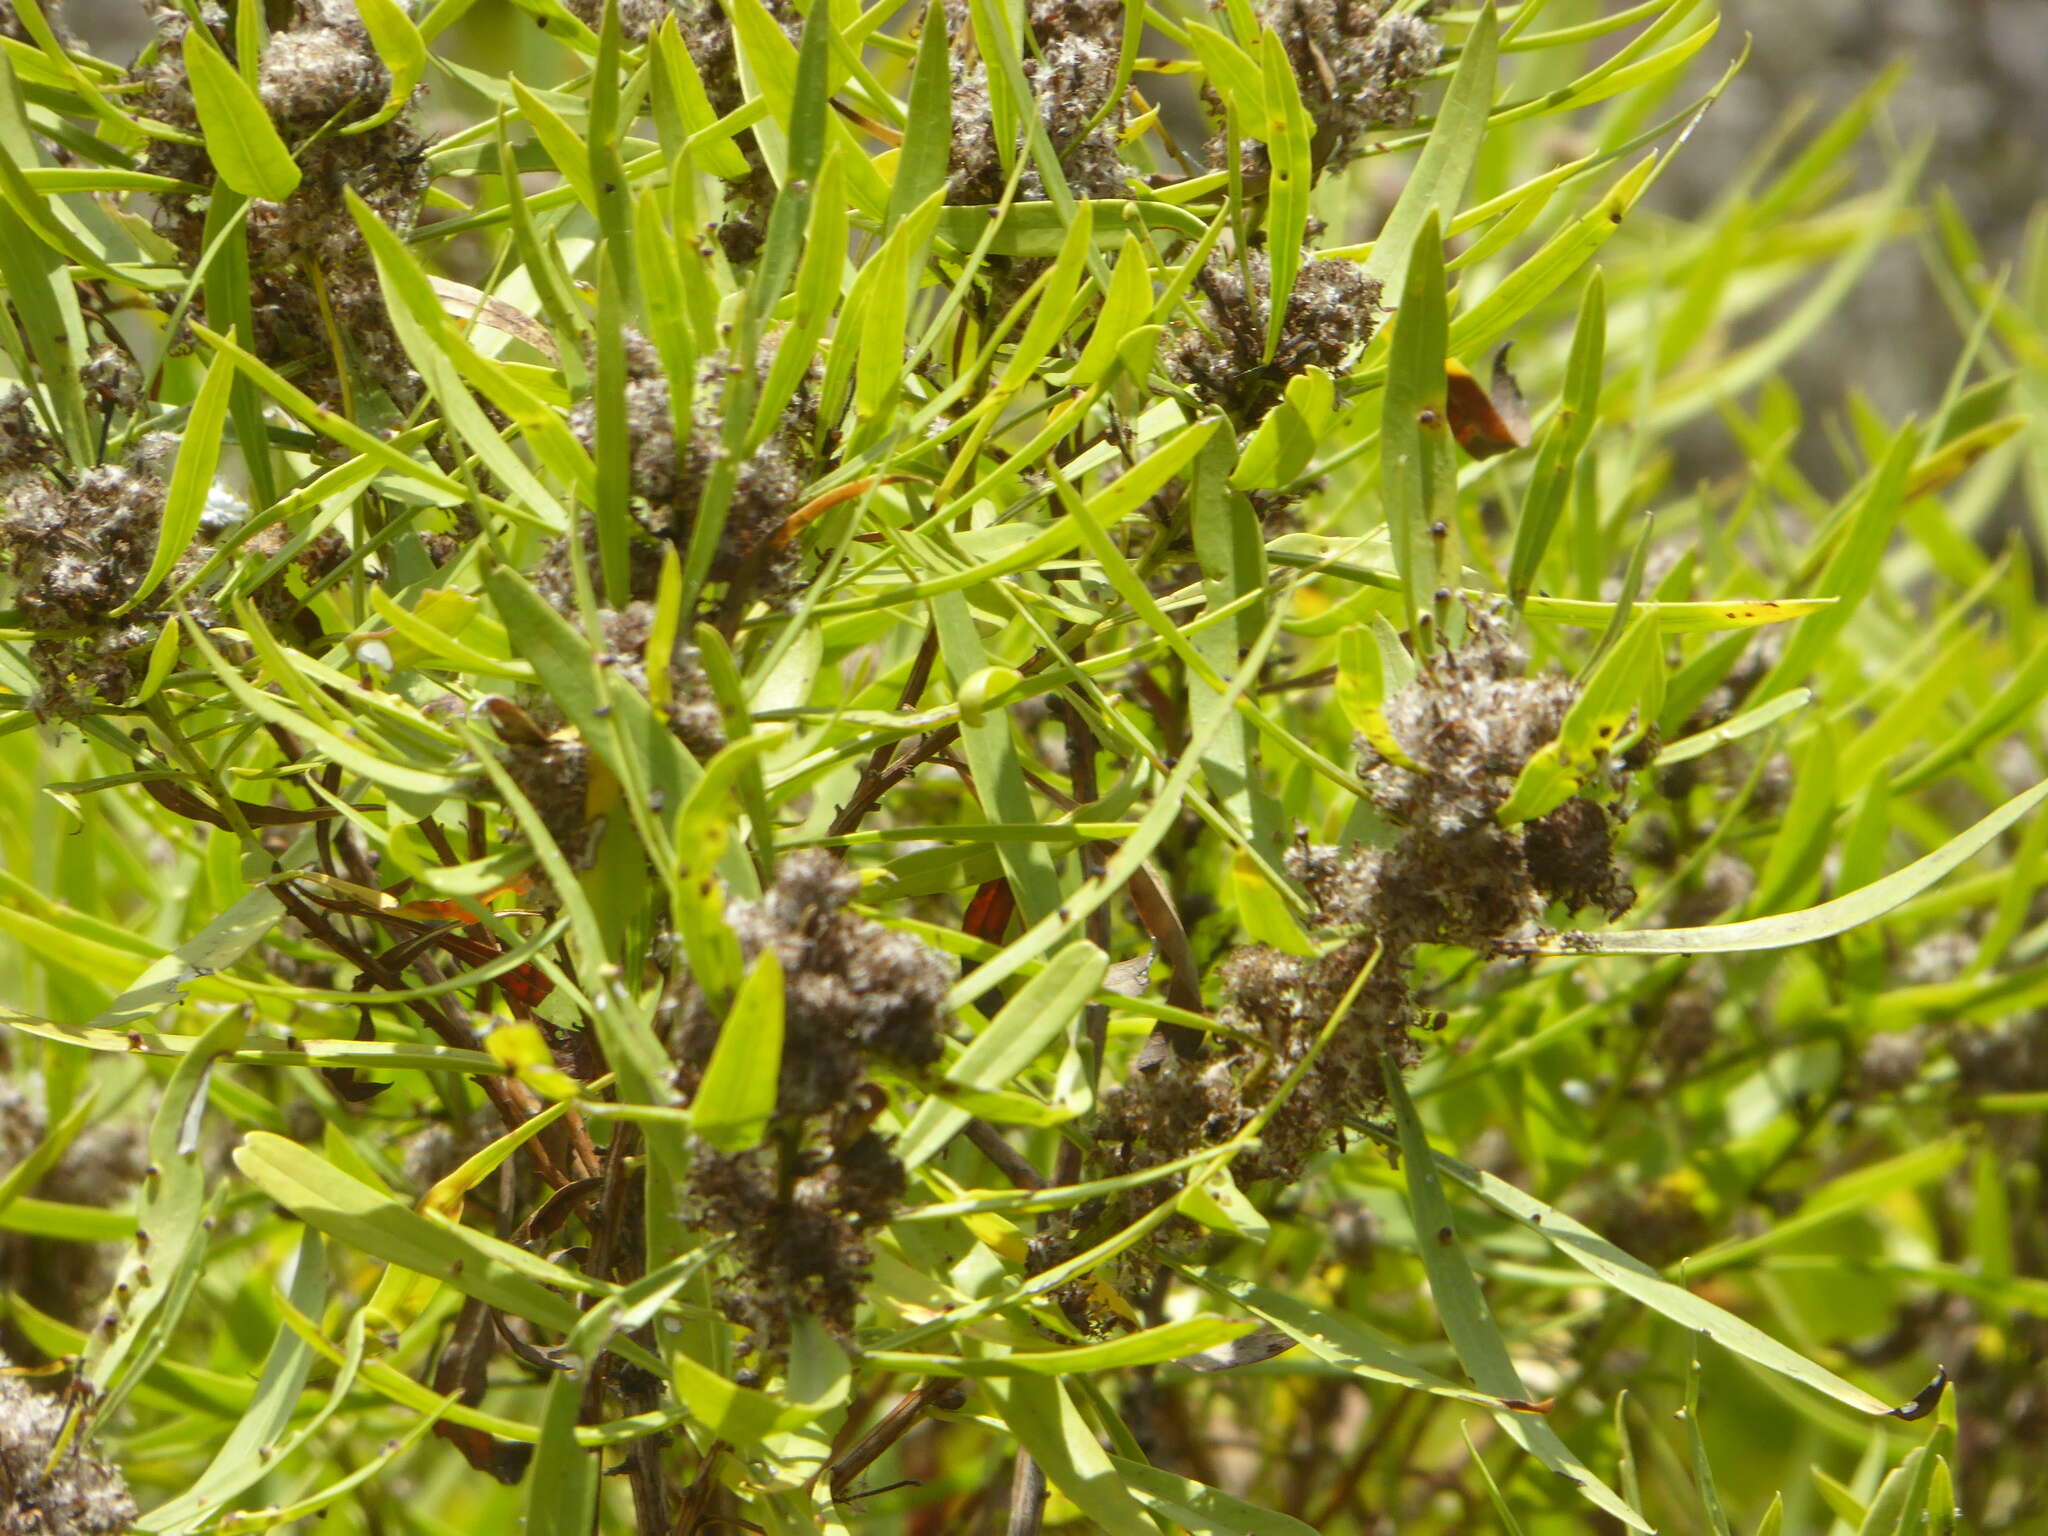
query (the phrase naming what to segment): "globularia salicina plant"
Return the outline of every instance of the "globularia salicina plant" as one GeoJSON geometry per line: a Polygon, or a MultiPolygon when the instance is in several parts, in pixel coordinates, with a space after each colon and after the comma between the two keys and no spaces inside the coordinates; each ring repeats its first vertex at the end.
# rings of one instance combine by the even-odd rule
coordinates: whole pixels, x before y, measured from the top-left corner
{"type": "Polygon", "coordinates": [[[0,1533],[342,1531],[1525,1533],[1643,1530],[2039,1531],[2046,1520],[2048,824],[2038,749],[2048,645],[2017,505],[2047,526],[2048,231],[1996,271],[1923,184],[1923,154],[1854,157],[1888,81],[1822,128],[1791,126],[1694,218],[1660,214],[1656,183],[1735,58],[1697,0],[1448,8],[1413,0],[798,4],[777,0],[177,0],[133,60],[90,57],[49,3],[13,0],[0,27],[0,1064],[0,1533]],[[1882,249],[1913,238],[1954,315],[1950,382],[1891,424],[1858,391],[1800,401],[1777,378],[1882,249]]]}

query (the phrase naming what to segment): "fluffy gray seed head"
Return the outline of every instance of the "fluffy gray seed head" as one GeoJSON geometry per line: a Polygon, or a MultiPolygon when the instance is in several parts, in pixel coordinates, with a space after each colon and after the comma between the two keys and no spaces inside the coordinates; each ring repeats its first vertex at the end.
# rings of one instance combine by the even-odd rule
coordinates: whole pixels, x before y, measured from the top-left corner
{"type": "Polygon", "coordinates": [[[127,1529],[139,1512],[120,1469],[74,1444],[49,1468],[48,1461],[65,1421],[65,1409],[57,1397],[34,1389],[19,1377],[6,1374],[10,1362],[0,1354],[0,1536],[109,1536],[127,1529]]]}

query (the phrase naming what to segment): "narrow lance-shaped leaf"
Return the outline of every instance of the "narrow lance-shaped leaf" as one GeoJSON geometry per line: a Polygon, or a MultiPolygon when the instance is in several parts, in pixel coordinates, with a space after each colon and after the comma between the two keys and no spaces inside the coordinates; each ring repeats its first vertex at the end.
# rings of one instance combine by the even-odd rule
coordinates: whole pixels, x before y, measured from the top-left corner
{"type": "Polygon", "coordinates": [[[406,10],[395,0],[357,0],[358,11],[372,44],[392,79],[385,102],[373,116],[339,130],[344,134],[360,134],[385,124],[403,110],[424,76],[427,62],[427,44],[406,10]]]}
{"type": "MultiPolygon", "coordinates": [[[[1069,1028],[1102,984],[1108,958],[1093,945],[1081,940],[1062,950],[1010,1000],[947,1072],[947,1081],[964,1089],[1002,1089],[1069,1028]]],[[[967,1122],[969,1115],[934,1097],[923,1104],[895,1148],[899,1160],[912,1169],[936,1154],[967,1122]]]]}
{"type": "Polygon", "coordinates": [[[1581,303],[1567,367],[1563,401],[1543,431],[1516,528],[1509,569],[1508,594],[1518,605],[1528,597],[1569,493],[1578,457],[1595,425],[1604,359],[1605,333],[1605,289],[1601,273],[1596,269],[1589,279],[1581,303]]]}
{"type": "Polygon", "coordinates": [[[944,8],[939,0],[933,0],[924,18],[910,84],[906,127],[890,190],[884,230],[888,232],[946,184],[952,139],[952,84],[949,36],[944,8]]]}
{"type": "Polygon", "coordinates": [[[1261,132],[1266,145],[1271,171],[1267,198],[1266,227],[1269,268],[1268,319],[1261,361],[1271,363],[1285,327],[1288,304],[1300,269],[1302,245],[1307,226],[1313,170],[1311,163],[1311,131],[1291,62],[1277,32],[1265,31],[1260,37],[1265,119],[1261,132]]]}
{"type": "MultiPolygon", "coordinates": [[[[1382,1069],[1396,1118],[1418,1249],[1441,1322],[1465,1371],[1480,1389],[1507,1398],[1526,1399],[1526,1389],[1457,1236],[1447,1198],[1442,1189],[1430,1147],[1397,1065],[1383,1054],[1382,1069]]],[[[1547,1424],[1517,1413],[1501,1412],[1495,1415],[1504,1430],[1542,1463],[1574,1483],[1585,1498],[1632,1529],[1649,1532],[1654,1528],[1590,1471],[1547,1424]]]]}
{"type": "Polygon", "coordinates": [[[1433,214],[1441,226],[1456,215],[1484,139],[1495,83],[1498,31],[1494,0],[1486,0],[1472,29],[1424,149],[1366,262],[1367,272],[1383,282],[1382,302],[1391,307],[1404,307],[1414,270],[1411,256],[1433,214]]]}
{"type": "Polygon", "coordinates": [[[1501,826],[1510,826],[1546,815],[1572,797],[1607,762],[1656,718],[1663,687],[1659,632],[1654,615],[1639,615],[1594,669],[1560,725],[1558,736],[1535,753],[1523,768],[1510,795],[1496,813],[1501,826]],[[1638,722],[1633,732],[1626,730],[1632,714],[1638,722]]]}
{"type": "Polygon", "coordinates": [[[691,1109],[691,1126],[717,1151],[730,1155],[759,1145],[775,1109],[784,1042],[784,978],[780,962],[772,946],[764,948],[739,988],[718,1037],[691,1109]]]}
{"type": "Polygon", "coordinates": [[[136,1240],[117,1276],[114,1295],[126,1298],[113,1329],[93,1329],[79,1374],[96,1392],[95,1414],[103,1417],[114,1412],[158,1353],[188,1298],[208,1241],[206,1176],[200,1165],[200,1132],[207,1107],[209,1089],[218,1058],[237,1047],[247,1029],[247,1017],[238,1009],[221,1017],[174,1069],[151,1124],[148,1146],[153,1173],[145,1176],[137,1219],[136,1240]]]}
{"type": "Polygon", "coordinates": [[[236,370],[228,357],[218,354],[212,359],[180,440],[150,567],[136,588],[113,612],[113,616],[125,614],[152,596],[190,545],[197,530],[217,468],[236,370]]]}
{"type": "Polygon", "coordinates": [[[1443,251],[1438,220],[1433,210],[1422,223],[1408,268],[1407,296],[1395,321],[1382,406],[1382,501],[1409,630],[1416,633],[1419,618],[1431,610],[1442,567],[1456,568],[1445,547],[1456,495],[1454,448],[1447,417],[1445,362],[1448,326],[1443,251]]]}
{"type": "Polygon", "coordinates": [[[1548,934],[1524,946],[1529,953],[1654,953],[1677,954],[1728,953],[1783,948],[1834,936],[1880,917],[1938,882],[1977,854],[2048,796],[2047,779],[2008,801],[1938,849],[1893,874],[1836,899],[1800,911],[1729,924],[1690,928],[1548,934]]]}
{"type": "Polygon", "coordinates": [[[221,54],[204,27],[192,26],[184,33],[183,58],[207,152],[222,181],[235,191],[272,201],[284,201],[298,188],[302,174],[270,119],[261,100],[221,54]]]}

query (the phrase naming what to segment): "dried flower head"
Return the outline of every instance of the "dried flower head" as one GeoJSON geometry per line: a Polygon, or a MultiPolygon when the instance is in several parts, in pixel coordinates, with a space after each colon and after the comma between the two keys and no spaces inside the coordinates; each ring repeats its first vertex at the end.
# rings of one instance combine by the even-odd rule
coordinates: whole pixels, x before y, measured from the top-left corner
{"type": "MultiPolygon", "coordinates": [[[[68,714],[89,697],[118,703],[129,695],[154,630],[137,618],[109,619],[110,612],[131,596],[151,567],[168,489],[155,470],[163,462],[155,434],[137,443],[129,464],[89,466],[66,486],[28,462],[0,479],[0,555],[14,581],[14,601],[29,628],[41,632],[30,651],[44,690],[36,705],[42,714],[68,714]]],[[[36,450],[18,418],[0,421],[0,432],[16,445],[16,461],[36,450]]],[[[188,551],[168,579],[176,581],[196,557],[188,551]]]]}
{"type": "MultiPolygon", "coordinates": [[[[871,1257],[861,1233],[888,1222],[904,1189],[904,1171],[870,1124],[881,1101],[865,1070],[875,1060],[902,1070],[926,1067],[939,1057],[942,1007],[953,973],[944,956],[919,941],[843,911],[859,887],[858,879],[828,852],[807,849],[782,860],[775,884],[759,902],[734,902],[728,916],[748,964],[772,948],[784,977],[784,1034],[774,1133],[765,1146],[731,1156],[699,1148],[687,1192],[693,1219],[733,1241],[723,1297],[727,1308],[772,1354],[785,1346],[793,1313],[808,1311],[839,1332],[850,1330],[871,1257]]],[[[671,1037],[680,1089],[694,1096],[724,1023],[687,979],[673,1000],[671,1037]]]]}
{"type": "Polygon", "coordinates": [[[1289,380],[1312,366],[1337,371],[1375,332],[1381,287],[1359,264],[1336,258],[1304,258],[1288,301],[1278,344],[1271,361],[1264,361],[1271,293],[1270,261],[1264,251],[1254,251],[1242,260],[1212,257],[1198,278],[1207,304],[1199,325],[1182,321],[1168,334],[1163,353],[1169,373],[1205,400],[1224,409],[1241,426],[1257,421],[1279,400],[1289,380]]]}
{"type": "MultiPolygon", "coordinates": [[[[297,0],[290,26],[273,33],[257,73],[262,102],[301,167],[302,183],[285,202],[255,201],[246,216],[255,352],[273,365],[302,367],[315,398],[339,402],[338,347],[403,409],[418,399],[421,388],[388,319],[372,262],[343,194],[351,190],[400,234],[412,230],[431,178],[424,143],[402,115],[365,132],[341,135],[333,130],[377,112],[388,93],[391,78],[354,6],[345,0],[297,0]]],[[[153,223],[189,266],[196,266],[206,245],[214,167],[203,145],[152,138],[142,169],[199,185],[200,193],[162,195],[153,223]]],[[[191,23],[182,11],[170,6],[156,12],[158,37],[153,64],[138,76],[140,112],[194,134],[199,123],[183,65],[182,40],[191,23]]],[[[206,12],[208,29],[221,49],[233,54],[234,32],[218,9],[206,12]]]]}
{"type": "MultiPolygon", "coordinates": [[[[920,941],[842,910],[859,890],[859,878],[828,852],[804,849],[782,860],[775,884],[759,902],[734,902],[728,916],[747,962],[772,946],[782,967],[785,985],[785,1039],[777,1101],[780,1114],[810,1116],[842,1110],[865,1077],[865,1063],[875,1057],[912,1069],[938,1058],[943,1001],[954,976],[945,957],[920,941]]],[[[675,1046],[682,1086],[692,1093],[711,1054],[722,1022],[691,986],[686,995],[675,1046]]]]}
{"type": "Polygon", "coordinates": [[[1413,120],[1416,83],[1437,64],[1442,46],[1436,30],[1416,14],[1389,14],[1389,0],[1267,0],[1258,7],[1261,21],[1281,38],[1299,85],[1303,105],[1315,129],[1311,153],[1317,170],[1340,167],[1356,157],[1374,127],[1404,125],[1413,120]]]}
{"type": "MultiPolygon", "coordinates": [[[[1047,138],[1060,163],[1061,174],[1076,197],[1122,198],[1127,174],[1120,150],[1120,135],[1128,114],[1121,99],[1113,102],[1123,30],[1124,6],[1103,0],[1034,0],[1026,17],[1032,43],[1022,67],[1047,138]]],[[[998,145],[986,63],[977,53],[962,56],[957,46],[953,69],[952,110],[953,125],[947,201],[956,204],[994,203],[1001,198],[1009,164],[998,145]]],[[[1018,182],[1017,201],[1044,201],[1049,194],[1022,132],[1012,153],[1026,159],[1018,182]]],[[[947,0],[948,26],[958,45],[970,36],[969,8],[958,0],[947,0]]]]}
{"type": "MultiPolygon", "coordinates": [[[[658,539],[687,547],[715,467],[726,455],[718,401],[733,364],[721,353],[704,361],[694,394],[698,404],[684,407],[688,432],[678,437],[672,386],[652,345],[635,332],[626,336],[626,420],[636,516],[646,539],[635,539],[632,597],[652,598],[661,565],[658,539]]],[[[799,551],[777,541],[802,498],[811,461],[810,441],[817,425],[813,378],[805,378],[786,407],[775,431],[736,469],[711,572],[717,580],[745,579],[750,595],[775,597],[791,589],[799,551]]],[[[572,590],[566,541],[559,541],[542,560],[545,576],[562,594],[572,590]]],[[[587,399],[571,409],[569,427],[587,447],[596,445],[595,403],[587,399]]],[[[756,366],[763,376],[775,356],[772,341],[762,347],[756,366]]]]}
{"type": "MultiPolygon", "coordinates": [[[[1445,1017],[1420,1008],[1411,989],[1412,955],[1419,944],[1449,944],[1490,952],[1536,920],[1550,902],[1625,907],[1631,894],[1613,863],[1607,812],[1591,800],[1575,800],[1526,827],[1501,827],[1495,817],[1529,758],[1554,739],[1574,695],[1562,674],[1525,675],[1526,659],[1497,623],[1475,613],[1466,645],[1431,661],[1385,708],[1411,767],[1369,749],[1360,774],[1397,835],[1389,846],[1340,848],[1305,844],[1290,851],[1287,868],[1309,898],[1308,928],[1319,941],[1317,953],[1299,956],[1259,943],[1233,951],[1219,968],[1222,1034],[1206,1060],[1166,1053],[1105,1094],[1096,1133],[1098,1160],[1112,1173],[1153,1166],[1240,1133],[1297,1067],[1303,1072],[1290,1097],[1234,1166],[1239,1179],[1292,1181],[1346,1126],[1385,1108],[1387,1064],[1403,1072],[1418,1059],[1415,1032],[1441,1027],[1445,1017]]],[[[1042,1247],[1048,1262],[1138,1215],[1162,1194],[1138,1190],[1053,1224],[1042,1247]]],[[[1078,1290],[1068,1297],[1070,1314],[1093,1319],[1092,1303],[1078,1290]]]]}
{"type": "Polygon", "coordinates": [[[126,1530],[139,1513],[121,1470],[73,1442],[51,1467],[50,1459],[66,1421],[66,1410],[57,1396],[34,1389],[25,1379],[9,1373],[10,1362],[0,1354],[0,1536],[110,1536],[126,1530]]]}
{"type": "Polygon", "coordinates": [[[31,394],[16,384],[0,397],[0,490],[23,475],[33,475],[53,462],[57,455],[56,445],[44,426],[31,394]]]}
{"type": "MultiPolygon", "coordinates": [[[[672,9],[667,0],[618,0],[617,8],[621,35],[629,47],[644,43],[672,9]]],[[[595,31],[600,27],[605,9],[605,0],[565,0],[565,9],[595,31]]]]}

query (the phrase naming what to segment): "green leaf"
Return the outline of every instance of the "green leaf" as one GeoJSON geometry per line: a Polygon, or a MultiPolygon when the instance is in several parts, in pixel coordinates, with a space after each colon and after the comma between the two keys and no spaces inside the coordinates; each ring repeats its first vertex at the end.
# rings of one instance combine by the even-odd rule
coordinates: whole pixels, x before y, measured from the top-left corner
{"type": "Polygon", "coordinates": [[[1496,813],[1500,825],[1511,826],[1546,815],[1577,793],[1618,753],[1644,732],[1657,716],[1663,689],[1661,645],[1656,617],[1647,614],[1637,617],[1596,666],[1561,723],[1558,736],[1530,758],[1518,776],[1512,792],[1496,813]],[[1634,732],[1627,729],[1631,715],[1638,721],[1634,732]]]}
{"type": "Polygon", "coordinates": [[[933,0],[924,16],[908,94],[907,123],[890,190],[883,231],[887,233],[946,185],[952,145],[952,81],[949,35],[943,3],[933,0]]]}
{"type": "Polygon", "coordinates": [[[1026,1375],[990,1381],[985,1389],[998,1416],[1043,1471],[1049,1483],[1063,1493],[1104,1536],[1158,1536],[1158,1530],[1125,1487],[1119,1471],[1097,1441],[1062,1382],[1055,1378],[1026,1375]]]}
{"type": "Polygon", "coordinates": [[[1404,309],[1416,269],[1412,255],[1433,219],[1439,228],[1456,216],[1485,137],[1494,91],[1498,37],[1494,0],[1486,0],[1471,31],[1424,148],[1366,261],[1367,273],[1383,282],[1382,304],[1404,309]]]}
{"type": "Polygon", "coordinates": [[[743,1447],[754,1447],[771,1434],[800,1426],[815,1416],[815,1411],[805,1406],[787,1404],[766,1392],[736,1384],[678,1351],[668,1361],[677,1395],[694,1419],[715,1438],[743,1447]]]}
{"type": "MultiPolygon", "coordinates": [[[[1108,965],[1106,954],[1088,942],[1079,940],[1059,952],[999,1012],[946,1072],[947,1081],[963,1089],[1004,1089],[1046,1049],[1066,1033],[1101,985],[1108,965]]],[[[914,1169],[939,1152],[968,1121],[967,1113],[935,1099],[922,1105],[896,1145],[896,1155],[906,1168],[914,1169]]]]}
{"type": "MultiPolygon", "coordinates": [[[[1430,1152],[1437,1169],[1545,1238],[1558,1252],[1618,1291],[1630,1296],[1689,1331],[1712,1339],[1755,1365],[1801,1383],[1855,1410],[1872,1415],[1891,1413],[1891,1406],[1681,1285],[1676,1284],[1566,1214],[1490,1174],[1472,1168],[1440,1152],[1430,1152]]],[[[1900,1187],[1897,1178],[1857,1185],[1854,1192],[1844,1191],[1828,1208],[1851,1214],[1880,1189],[1900,1187]]]]}
{"type": "Polygon", "coordinates": [[[521,1529],[529,1536],[587,1536],[593,1528],[597,1510],[602,1462],[578,1444],[575,1433],[584,1403],[588,1366],[557,1373],[547,1386],[541,1414],[539,1438],[529,1471],[529,1493],[521,1529]]]}
{"type": "MultiPolygon", "coordinates": [[[[281,1322],[247,1409],[226,1434],[206,1468],[176,1496],[146,1513],[137,1523],[138,1529],[169,1536],[194,1528],[264,1477],[296,1415],[313,1359],[313,1350],[295,1333],[281,1322]]],[[[326,1291],[326,1254],[318,1232],[305,1228],[292,1260],[287,1299],[301,1314],[318,1314],[324,1306],[326,1291]]]]}
{"type": "Polygon", "coordinates": [[[1568,496],[1580,454],[1596,422],[1603,371],[1606,325],[1604,280],[1597,268],[1588,282],[1581,303],[1566,372],[1564,396],[1555,415],[1544,426],[1516,528],[1509,569],[1508,593],[1518,605],[1528,598],[1568,496]]]}
{"type": "Polygon", "coordinates": [[[1294,1517],[1262,1508],[1204,1484],[1133,1460],[1113,1455],[1109,1459],[1131,1495],[1153,1515],[1194,1536],[1316,1536],[1312,1528],[1294,1517]]]}
{"type": "Polygon", "coordinates": [[[1217,1166],[1198,1178],[1190,1180],[1176,1199],[1176,1208],[1183,1214],[1205,1227],[1228,1236],[1257,1243],[1263,1243],[1270,1234],[1270,1223],[1243,1194],[1225,1166],[1217,1166]]]}
{"type": "Polygon", "coordinates": [[[146,1175],[136,1215],[136,1236],[117,1273],[114,1295],[126,1297],[114,1329],[93,1328],[78,1373],[95,1390],[94,1413],[101,1418],[112,1414],[165,1346],[189,1298],[210,1239],[209,1204],[216,1210],[223,1190],[216,1188],[210,1201],[200,1157],[202,1128],[211,1081],[219,1058],[239,1045],[249,1023],[239,1009],[219,1017],[174,1069],[150,1125],[148,1147],[153,1176],[146,1175]]]}
{"type": "Polygon", "coordinates": [[[156,594],[158,587],[191,545],[215,478],[236,370],[225,356],[216,355],[211,361],[180,440],[150,568],[131,594],[111,612],[110,618],[125,614],[156,594]]]}
{"type": "Polygon", "coordinates": [[[188,27],[183,42],[183,59],[208,155],[222,181],[238,193],[275,202],[286,200],[299,187],[301,172],[270,119],[259,97],[220,53],[203,26],[188,27]]]}
{"type": "Polygon", "coordinates": [[[454,1223],[433,1220],[345,1173],[319,1155],[281,1136],[251,1131],[233,1155],[237,1167],[268,1196],[308,1224],[365,1254],[439,1280],[489,1305],[559,1333],[568,1333],[578,1322],[578,1308],[556,1288],[577,1291],[600,1289],[595,1283],[490,1235],[454,1223]]]}
{"type": "Polygon", "coordinates": [[[691,1110],[691,1127],[718,1151],[728,1155],[748,1150],[761,1143],[776,1106],[784,1037],[783,969],[773,947],[764,948],[739,988],[717,1040],[691,1110]]]}
{"type": "Polygon", "coordinates": [[[1416,772],[1425,771],[1394,735],[1383,704],[1413,681],[1414,666],[1398,637],[1382,615],[1374,614],[1369,626],[1352,626],[1340,632],[1338,669],[1335,692],[1340,707],[1349,723],[1387,761],[1416,772]]]}
{"type": "Polygon", "coordinates": [[[1152,273],[1144,250],[1134,234],[1127,234],[1113,270],[1111,285],[1094,320],[1090,336],[1070,378],[1075,386],[1085,387],[1104,382],[1123,360],[1123,348],[1131,334],[1150,319],[1154,301],[1152,273]]]}
{"type": "Polygon", "coordinates": [[[1313,178],[1311,159],[1311,129],[1286,47],[1277,32],[1262,31],[1260,37],[1265,116],[1259,132],[1266,145],[1271,170],[1266,209],[1266,246],[1270,264],[1267,325],[1262,362],[1271,364],[1285,327],[1288,305],[1299,273],[1313,178]]]}
{"type": "Polygon", "coordinates": [[[2048,796],[2048,779],[2008,801],[1948,842],[1902,869],[1846,895],[1802,911],[1707,927],[1543,935],[1526,947],[1534,953],[1652,953],[1675,954],[1730,953],[1790,947],[1839,934],[1878,918],[1930,887],[1975,856],[2048,796]]]}
{"type": "MultiPolygon", "coordinates": [[[[1441,1322],[1465,1371],[1479,1389],[1503,1398],[1525,1400],[1528,1392],[1456,1234],[1450,1207],[1442,1189],[1432,1151],[1396,1064],[1383,1054],[1382,1069],[1398,1125],[1403,1165],[1419,1252],[1441,1322]]],[[[1495,1417],[1504,1430],[1542,1463],[1577,1486],[1584,1498],[1632,1529],[1648,1532],[1654,1528],[1584,1465],[1547,1424],[1521,1414],[1498,1412],[1495,1417]]]]}
{"type": "Polygon", "coordinates": [[[1185,27],[1185,41],[1201,64],[1204,74],[1227,110],[1237,115],[1241,128],[1263,122],[1266,117],[1265,83],[1261,61],[1256,60],[1234,41],[1200,20],[1190,20],[1185,27]]]}
{"type": "Polygon", "coordinates": [[[1189,1280],[1236,1303],[1290,1337],[1318,1359],[1351,1374],[1408,1389],[1489,1407],[1502,1406],[1502,1399],[1453,1382],[1417,1362],[1357,1318],[1213,1267],[1185,1266],[1179,1271],[1189,1280]]]}
{"type": "Polygon", "coordinates": [[[391,85],[384,105],[368,119],[345,126],[339,131],[344,135],[365,133],[395,118],[405,107],[424,76],[428,56],[426,41],[406,10],[395,0],[357,0],[357,9],[372,44],[391,76],[391,85]]]}
{"type": "Polygon", "coordinates": [[[987,1356],[924,1356],[881,1351],[868,1354],[869,1363],[881,1369],[913,1371],[926,1375],[963,1375],[988,1378],[1033,1375],[1062,1378],[1162,1364],[1229,1343],[1254,1330],[1257,1325],[1248,1321],[1199,1316],[1157,1326],[1099,1342],[1045,1350],[1019,1350],[987,1356]]]}
{"type": "Polygon", "coordinates": [[[1409,630],[1423,646],[1418,620],[1432,611],[1441,571],[1458,569],[1445,542],[1455,508],[1456,476],[1453,442],[1448,421],[1445,372],[1447,315],[1439,219],[1433,209],[1425,217],[1412,245],[1405,299],[1395,322],[1382,408],[1382,503],[1409,630]]]}
{"type": "Polygon", "coordinates": [[[1263,417],[1228,478],[1233,490],[1286,487],[1302,477],[1337,419],[1336,383],[1327,371],[1312,364],[1289,381],[1282,401],[1263,417]]]}

